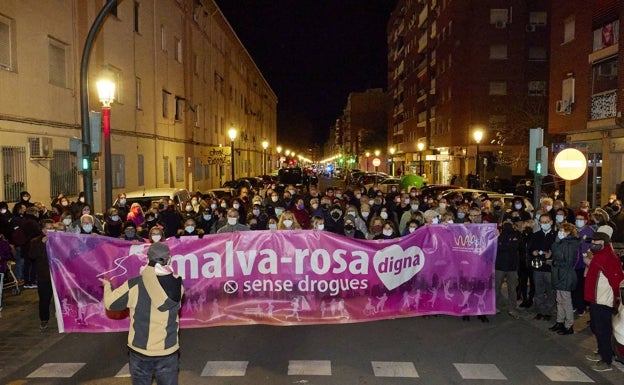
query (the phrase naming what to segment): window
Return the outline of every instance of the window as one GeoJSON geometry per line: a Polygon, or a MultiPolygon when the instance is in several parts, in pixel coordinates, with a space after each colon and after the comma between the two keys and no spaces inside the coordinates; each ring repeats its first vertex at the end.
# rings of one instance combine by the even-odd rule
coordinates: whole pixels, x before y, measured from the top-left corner
{"type": "Polygon", "coordinates": [[[544,81],[529,81],[528,84],[528,95],[531,96],[545,96],[546,94],[546,82],[544,81]]]}
{"type": "Polygon", "coordinates": [[[164,174],[163,182],[165,185],[169,185],[169,158],[168,156],[164,156],[163,159],[163,176],[164,174]]]}
{"type": "Polygon", "coordinates": [[[141,78],[137,77],[135,80],[135,84],[136,102],[136,109],[141,110],[142,108],[142,89],[141,78]]]}
{"type": "Polygon", "coordinates": [[[69,196],[78,194],[78,184],[76,168],[77,159],[76,154],[69,151],[59,150],[54,150],[54,154],[53,158],[50,162],[50,197],[57,197],[60,193],[69,196]]]}
{"type": "Polygon", "coordinates": [[[493,60],[504,60],[508,58],[508,54],[507,52],[508,50],[507,45],[503,44],[498,44],[496,45],[491,45],[490,48],[490,56],[489,58],[493,60]]]}
{"type": "Polygon", "coordinates": [[[1,15],[0,16],[0,69],[10,70],[9,71],[13,70],[14,66],[13,60],[15,56],[13,50],[14,48],[12,38],[13,40],[13,32],[14,24],[12,20],[1,15]]]}
{"type": "Polygon", "coordinates": [[[161,25],[161,50],[165,52],[167,51],[166,32],[166,27],[163,25],[161,25]]]}
{"type": "Polygon", "coordinates": [[[168,109],[168,101],[170,93],[168,91],[164,90],[163,89],[162,96],[162,114],[163,118],[167,118],[169,116],[168,109]]]}
{"type": "Polygon", "coordinates": [[[547,51],[545,47],[529,47],[529,55],[528,59],[532,61],[543,61],[547,60],[547,51]]]}
{"type": "Polygon", "coordinates": [[[55,39],[49,38],[48,52],[49,58],[49,83],[61,87],[66,87],[67,83],[67,74],[66,45],[55,39]]]}
{"type": "Polygon", "coordinates": [[[182,51],[182,41],[180,38],[176,37],[175,36],[174,41],[175,47],[174,58],[178,63],[182,63],[183,52],[182,51]]]}
{"type": "Polygon", "coordinates": [[[533,25],[546,25],[547,23],[547,12],[530,12],[529,15],[529,23],[533,25]]]}
{"type": "Polygon", "coordinates": [[[508,9],[490,9],[490,24],[501,25],[505,25],[508,21],[508,9]]]}
{"type": "Polygon", "coordinates": [[[181,97],[177,96],[175,96],[175,110],[174,119],[177,121],[181,121],[183,116],[185,99],[181,97]]]}
{"type": "Polygon", "coordinates": [[[134,2],[134,9],[133,7],[134,15],[133,13],[134,19],[134,31],[135,33],[139,33],[140,31],[139,26],[140,28],[139,19],[139,14],[140,6],[138,2],[134,2]]]}
{"type": "Polygon", "coordinates": [[[137,157],[137,169],[138,173],[137,178],[138,186],[144,186],[145,182],[144,181],[144,157],[142,154],[138,154],[137,157]]]}
{"type": "Polygon", "coordinates": [[[176,157],[176,172],[175,179],[176,177],[176,182],[184,182],[184,157],[180,156],[176,157]]]}
{"type": "Polygon", "coordinates": [[[507,95],[507,83],[504,81],[494,81],[489,83],[489,95],[507,95]]]}
{"type": "Polygon", "coordinates": [[[125,188],[125,155],[115,154],[111,154],[111,162],[113,166],[112,169],[112,188],[125,188]]]}
{"type": "Polygon", "coordinates": [[[608,59],[594,64],[592,68],[592,93],[593,95],[608,91],[615,90],[619,87],[617,85],[618,75],[618,57],[612,57],[608,59]]]}
{"type": "Polygon", "coordinates": [[[564,21],[564,38],[563,43],[567,43],[573,40],[574,40],[575,34],[575,17],[571,16],[564,21]]]}
{"type": "Polygon", "coordinates": [[[2,147],[2,172],[4,183],[4,201],[19,201],[21,191],[27,191],[26,166],[26,151],[25,147],[2,147]]]}
{"type": "Polygon", "coordinates": [[[619,19],[607,24],[593,31],[593,50],[594,52],[613,45],[619,43],[619,19]]]}

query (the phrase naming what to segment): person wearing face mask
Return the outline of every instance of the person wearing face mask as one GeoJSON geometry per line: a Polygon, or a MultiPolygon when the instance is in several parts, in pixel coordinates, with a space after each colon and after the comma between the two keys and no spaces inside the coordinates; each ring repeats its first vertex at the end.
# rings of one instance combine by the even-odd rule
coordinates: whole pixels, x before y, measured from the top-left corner
{"type": "Polygon", "coordinates": [[[557,233],[553,228],[553,221],[551,215],[545,214],[540,217],[540,231],[533,234],[532,241],[528,248],[530,261],[532,268],[535,285],[535,295],[534,299],[535,309],[537,313],[534,319],[541,320],[550,321],[554,310],[554,293],[552,289],[551,272],[552,251],[551,248],[557,237],[557,233]]]}
{"type": "Polygon", "coordinates": [[[621,301],[619,286],[624,278],[621,262],[615,253],[611,244],[611,237],[613,230],[607,226],[602,226],[592,235],[590,250],[588,254],[589,263],[585,281],[584,299],[590,303],[590,327],[596,338],[598,349],[597,353],[587,354],[586,359],[593,362],[592,369],[599,372],[612,370],[613,351],[611,343],[613,331],[612,321],[614,309],[618,307],[618,302],[621,301]]]}
{"type": "Polygon", "coordinates": [[[80,233],[83,234],[94,235],[98,235],[99,233],[97,229],[94,225],[94,220],[92,216],[88,214],[87,214],[80,216],[80,233]]]}
{"type": "Polygon", "coordinates": [[[126,194],[124,193],[119,193],[116,201],[113,205],[113,208],[117,209],[117,211],[122,222],[124,222],[127,220],[127,216],[129,211],[129,206],[128,208],[126,194]]]}
{"type": "Polygon", "coordinates": [[[398,229],[401,234],[405,234],[405,230],[408,222],[412,219],[413,216],[419,213],[423,213],[420,210],[420,199],[415,196],[410,198],[409,203],[409,210],[405,211],[402,215],[400,219],[398,229]]]}
{"type": "Polygon", "coordinates": [[[527,211],[524,200],[523,198],[518,197],[513,199],[512,206],[512,211],[518,212],[521,221],[526,221],[531,219],[531,214],[527,211]]]}
{"type": "Polygon", "coordinates": [[[343,226],[344,222],[343,221],[343,211],[340,205],[334,204],[329,211],[329,215],[325,219],[325,229],[330,232],[337,234],[343,234],[344,231],[343,226]]]}
{"type": "Polygon", "coordinates": [[[566,335],[573,334],[574,313],[571,293],[576,288],[577,280],[577,276],[575,270],[575,264],[578,258],[578,252],[580,248],[581,240],[578,238],[575,226],[569,223],[562,223],[558,229],[557,238],[552,246],[551,280],[553,289],[556,291],[556,323],[549,329],[561,335],[566,335]]]}
{"type": "Polygon", "coordinates": [[[224,233],[242,231],[248,231],[249,229],[248,227],[240,223],[239,222],[239,218],[240,214],[236,209],[232,208],[227,211],[227,217],[226,215],[227,224],[224,226],[218,229],[217,233],[219,234],[224,233]]]}
{"type": "Polygon", "coordinates": [[[190,218],[195,219],[197,215],[190,200],[187,200],[182,206],[181,216],[183,221],[190,218]]]}
{"type": "Polygon", "coordinates": [[[143,223],[145,220],[144,213],[142,208],[140,204],[135,202],[134,204],[133,202],[130,208],[130,211],[127,216],[127,220],[134,222],[134,223],[136,227],[140,227],[143,223]]]}
{"type": "Polygon", "coordinates": [[[384,220],[376,214],[371,220],[369,227],[369,230],[367,235],[367,239],[375,239],[375,237],[380,236],[381,236],[383,230],[383,226],[384,220]]]}
{"type": "Polygon", "coordinates": [[[315,216],[325,217],[325,211],[324,211],[319,199],[317,198],[311,198],[309,202],[310,219],[311,218],[315,216]]]}
{"type": "Polygon", "coordinates": [[[142,243],[146,241],[138,234],[137,229],[132,221],[127,221],[125,222],[124,223],[123,232],[121,236],[119,237],[120,239],[132,242],[137,243],[141,242],[142,243]]]}
{"type": "Polygon", "coordinates": [[[77,201],[71,203],[70,210],[74,218],[79,218],[82,214],[83,207],[90,202],[86,202],[84,192],[80,192],[78,196],[78,197],[77,201]]]}
{"type": "Polygon", "coordinates": [[[267,225],[266,229],[271,230],[277,230],[278,223],[279,219],[277,217],[273,216],[269,216],[267,220],[267,225]]]}
{"type": "Polygon", "coordinates": [[[200,238],[202,238],[204,234],[204,229],[198,228],[196,223],[193,218],[187,218],[184,222],[182,229],[178,229],[176,236],[176,238],[187,236],[197,236],[200,238]]]}
{"type": "Polygon", "coordinates": [[[407,223],[403,233],[400,235],[405,236],[411,234],[417,230],[420,225],[417,219],[410,219],[407,223]]]}
{"type": "Polygon", "coordinates": [[[438,212],[434,210],[430,209],[426,211],[425,211],[423,215],[424,221],[425,221],[424,225],[438,224],[439,222],[440,216],[438,212]]]}
{"type": "Polygon", "coordinates": [[[108,214],[105,221],[104,226],[104,235],[111,237],[118,238],[122,236],[123,221],[122,221],[117,209],[113,207],[108,210],[108,214]]]}
{"type": "Polygon", "coordinates": [[[315,216],[317,215],[311,217],[311,229],[314,230],[325,231],[324,218],[323,216],[315,216]]]}
{"type": "Polygon", "coordinates": [[[10,239],[11,231],[12,233],[12,228],[11,224],[13,217],[11,212],[8,207],[8,204],[5,200],[0,203],[0,234],[4,235],[5,239],[10,239]]]}
{"type": "Polygon", "coordinates": [[[612,202],[610,208],[612,212],[611,219],[615,225],[613,235],[611,238],[611,242],[618,243],[624,242],[624,211],[622,211],[622,200],[617,199],[612,202]]]}
{"type": "Polygon", "coordinates": [[[381,234],[376,235],[373,239],[393,239],[397,237],[398,235],[396,231],[396,229],[393,222],[391,221],[385,221],[382,226],[382,229],[381,234]]]}
{"type": "Polygon", "coordinates": [[[289,211],[285,211],[279,219],[278,225],[277,228],[279,230],[299,230],[302,228],[301,227],[294,215],[293,212],[289,211]]]}
{"type": "Polygon", "coordinates": [[[164,242],[165,240],[164,229],[159,226],[153,226],[149,231],[147,238],[149,243],[151,243],[164,242]]]}
{"type": "Polygon", "coordinates": [[[38,305],[40,325],[40,332],[47,330],[50,317],[50,307],[52,303],[53,292],[50,275],[50,270],[48,257],[46,249],[47,237],[48,232],[57,230],[64,231],[64,225],[60,223],[55,223],[49,219],[45,219],[41,221],[41,233],[30,241],[30,254],[36,267],[37,283],[37,289],[39,301],[38,305]]]}
{"type": "Polygon", "coordinates": [[[247,213],[247,209],[242,199],[238,198],[234,198],[232,201],[232,208],[233,208],[239,212],[239,223],[245,225],[246,225],[247,213]]]}
{"type": "Polygon", "coordinates": [[[310,229],[310,214],[306,208],[303,197],[297,198],[294,206],[292,210],[296,220],[298,222],[302,229],[310,229]]]}
{"type": "Polygon", "coordinates": [[[577,284],[572,293],[572,302],[574,311],[577,315],[581,315],[585,312],[587,305],[583,297],[585,279],[584,274],[586,266],[583,259],[583,255],[587,253],[590,245],[589,241],[593,235],[595,231],[589,224],[589,213],[578,209],[575,216],[575,224],[577,235],[582,242],[578,251],[577,258],[575,264],[575,271],[577,279],[577,284]]]}
{"type": "Polygon", "coordinates": [[[175,203],[172,201],[168,201],[165,210],[161,211],[159,223],[164,227],[165,237],[166,238],[174,237],[177,233],[178,229],[182,228],[183,223],[181,214],[177,210],[175,203]]]}
{"type": "Polygon", "coordinates": [[[266,227],[268,216],[262,206],[258,204],[254,204],[247,217],[247,223],[251,230],[262,230],[266,229],[266,227]],[[252,219],[256,225],[251,227],[252,219]]]}
{"type": "Polygon", "coordinates": [[[520,251],[522,240],[522,236],[515,228],[511,217],[507,216],[503,222],[502,227],[498,236],[498,243],[495,266],[495,281],[496,295],[497,313],[505,306],[504,296],[502,295],[502,285],[504,280],[506,281],[507,293],[507,314],[516,319],[519,319],[519,314],[517,310],[516,292],[516,288],[518,284],[518,270],[520,258],[520,251]]]}
{"type": "Polygon", "coordinates": [[[343,228],[344,230],[343,235],[349,238],[362,239],[366,239],[365,235],[358,229],[356,228],[355,221],[356,218],[350,214],[346,214],[344,218],[344,223],[343,228]]]}
{"type": "Polygon", "coordinates": [[[32,196],[27,192],[29,191],[22,191],[20,194],[20,200],[14,205],[13,212],[14,216],[16,213],[16,209],[19,205],[23,205],[27,208],[33,206],[33,204],[30,200],[32,196]]]}

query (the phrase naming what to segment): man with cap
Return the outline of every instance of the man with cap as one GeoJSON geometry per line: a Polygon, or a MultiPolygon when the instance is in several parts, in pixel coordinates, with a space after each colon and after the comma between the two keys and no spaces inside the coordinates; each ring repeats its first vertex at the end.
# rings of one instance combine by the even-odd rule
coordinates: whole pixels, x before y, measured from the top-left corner
{"type": "Polygon", "coordinates": [[[154,375],[158,384],[178,385],[179,315],[184,290],[181,278],[173,274],[169,247],[159,241],[151,245],[148,250],[148,264],[144,267],[139,276],[130,279],[114,290],[107,279],[99,279],[104,285],[104,304],[108,310],[121,311],[128,308],[130,312],[130,325],[128,337],[129,357],[129,367],[133,384],[151,384],[154,375]]]}
{"type": "Polygon", "coordinates": [[[611,246],[611,237],[613,230],[608,226],[602,226],[592,235],[590,249],[591,257],[585,280],[584,297],[590,304],[590,327],[596,338],[598,347],[597,352],[586,356],[589,361],[593,361],[592,370],[600,372],[612,370],[612,365],[613,354],[611,342],[612,334],[612,317],[614,310],[618,307],[619,297],[619,286],[624,278],[621,262],[611,246]]]}

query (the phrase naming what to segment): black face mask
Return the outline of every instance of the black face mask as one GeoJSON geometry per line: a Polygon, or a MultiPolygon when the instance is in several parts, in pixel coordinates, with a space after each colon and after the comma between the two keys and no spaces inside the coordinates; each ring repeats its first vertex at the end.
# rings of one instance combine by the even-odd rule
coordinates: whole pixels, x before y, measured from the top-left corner
{"type": "Polygon", "coordinates": [[[603,249],[604,245],[591,243],[590,245],[590,249],[594,251],[598,251],[602,249],[603,249]]]}
{"type": "Polygon", "coordinates": [[[509,232],[513,231],[513,225],[510,223],[504,223],[502,227],[504,232],[509,232]]]}
{"type": "Polygon", "coordinates": [[[258,225],[256,224],[251,224],[250,227],[251,230],[256,230],[258,229],[258,225]]]}
{"type": "Polygon", "coordinates": [[[344,229],[348,231],[352,231],[354,228],[355,227],[351,224],[348,224],[344,226],[344,229]]]}
{"type": "Polygon", "coordinates": [[[340,218],[341,214],[340,212],[332,212],[331,214],[332,218],[336,220],[340,218]]]}

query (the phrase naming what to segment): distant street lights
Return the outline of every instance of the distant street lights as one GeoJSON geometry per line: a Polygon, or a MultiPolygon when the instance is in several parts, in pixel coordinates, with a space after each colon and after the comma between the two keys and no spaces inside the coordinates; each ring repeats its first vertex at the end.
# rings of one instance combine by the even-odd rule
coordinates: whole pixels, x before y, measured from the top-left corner
{"type": "Polygon", "coordinates": [[[233,127],[228,130],[228,135],[231,140],[231,180],[233,181],[235,180],[235,176],[234,149],[234,139],[235,141],[237,134],[237,130],[233,127]]]}
{"type": "Polygon", "coordinates": [[[267,140],[265,140],[262,142],[263,152],[263,175],[265,175],[267,174],[266,167],[266,149],[267,149],[269,144],[267,140]]]}
{"type": "Polygon", "coordinates": [[[366,170],[368,173],[369,169],[369,159],[370,155],[371,155],[369,151],[368,150],[365,154],[366,158],[366,170]]]}
{"type": "Polygon", "coordinates": [[[480,183],[479,164],[479,145],[483,137],[483,131],[480,129],[476,129],[473,134],[473,137],[476,143],[476,163],[475,167],[476,175],[477,188],[479,188],[480,183]]]}
{"type": "Polygon", "coordinates": [[[395,176],[395,171],[394,156],[396,149],[393,147],[392,146],[389,150],[389,151],[391,158],[390,157],[391,165],[391,175],[394,176],[395,176]]]}
{"type": "MultiPolygon", "coordinates": [[[[112,164],[111,149],[110,126],[111,105],[115,97],[115,83],[110,75],[112,75],[107,70],[100,80],[96,83],[99,99],[102,103],[102,123],[104,139],[104,163],[105,172],[104,176],[105,194],[105,199],[104,206],[107,208],[112,206],[112,164]]],[[[88,202],[92,204],[94,202],[88,202]]]]}
{"type": "Polygon", "coordinates": [[[423,150],[425,146],[426,145],[422,142],[418,142],[417,146],[419,153],[419,173],[422,177],[423,172],[423,168],[422,155],[423,150]]]}

